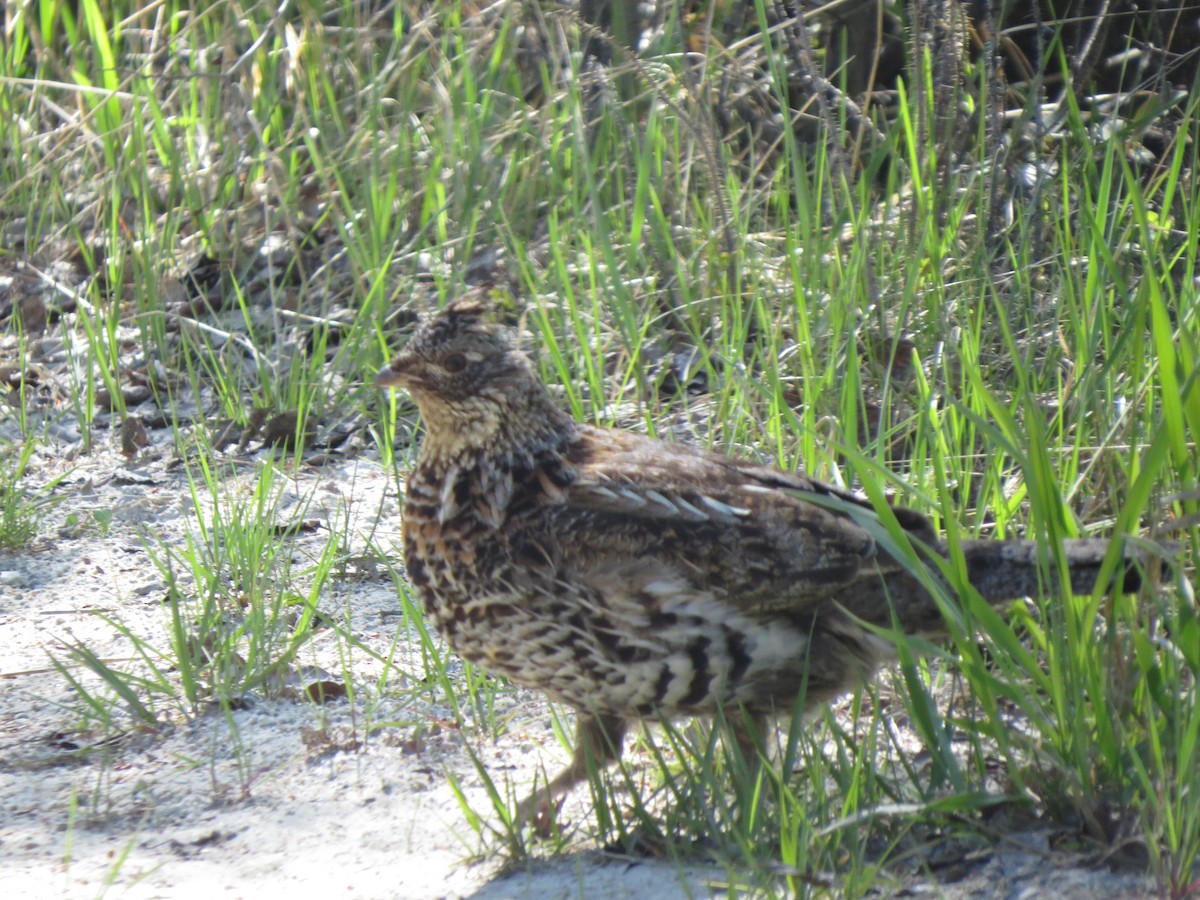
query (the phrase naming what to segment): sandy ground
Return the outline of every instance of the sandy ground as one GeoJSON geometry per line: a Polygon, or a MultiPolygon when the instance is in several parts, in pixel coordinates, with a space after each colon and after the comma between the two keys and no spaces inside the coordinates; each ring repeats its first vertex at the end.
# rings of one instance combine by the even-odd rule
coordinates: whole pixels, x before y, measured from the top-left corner
{"type": "MultiPolygon", "coordinates": [[[[699,866],[683,869],[662,861],[607,857],[593,847],[535,860],[516,872],[505,867],[502,854],[471,830],[446,776],[458,776],[474,809],[489,815],[491,807],[467,750],[472,746],[492,775],[522,793],[539,772],[564,762],[545,706],[533,693],[503,693],[495,716],[508,727],[495,741],[455,725],[452,710],[408,689],[424,672],[416,637],[405,637],[396,589],[386,571],[352,571],[323,590],[319,607],[379,654],[395,653],[390,674],[367,654],[353,653],[333,629],[320,630],[303,662],[351,679],[356,695],[319,705],[303,698],[251,699],[243,709],[184,717],[160,701],[161,717],[172,724],[159,732],[138,732],[121,713],[108,731],[82,719],[80,702],[50,660],[70,661],[68,645],[80,641],[115,668],[132,667],[130,643],[114,622],[165,649],[165,583],[146,546],[182,546],[196,518],[184,471],[168,447],[152,447],[131,463],[110,447],[71,459],[65,445],[36,457],[29,478],[35,485],[62,476],[54,492],[64,499],[46,512],[35,545],[0,560],[0,897],[323,897],[628,898],[726,895],[727,872],[699,866]]],[[[979,855],[952,886],[908,881],[903,895],[971,897],[1151,897],[1153,886],[1148,880],[1047,863],[1046,834],[1022,834],[979,855]]],[[[276,517],[349,523],[350,556],[396,541],[399,523],[394,483],[378,463],[363,460],[292,472],[276,517]]],[[[295,540],[293,572],[304,572],[330,536],[320,527],[295,540]]],[[[249,496],[257,470],[254,461],[242,461],[221,488],[225,497],[249,496]]],[[[566,821],[587,821],[584,798],[572,798],[566,821]]],[[[303,591],[302,575],[291,586],[303,591]]]]}

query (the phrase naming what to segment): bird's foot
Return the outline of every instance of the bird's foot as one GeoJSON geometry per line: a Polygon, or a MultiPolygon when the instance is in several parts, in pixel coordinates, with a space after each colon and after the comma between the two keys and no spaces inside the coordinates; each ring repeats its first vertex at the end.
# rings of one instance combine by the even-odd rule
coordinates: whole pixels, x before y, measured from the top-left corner
{"type": "Polygon", "coordinates": [[[565,793],[556,793],[550,784],[536,789],[533,793],[518,804],[513,813],[512,823],[519,828],[529,827],[532,833],[543,840],[552,837],[556,829],[558,815],[565,799],[565,793]]]}

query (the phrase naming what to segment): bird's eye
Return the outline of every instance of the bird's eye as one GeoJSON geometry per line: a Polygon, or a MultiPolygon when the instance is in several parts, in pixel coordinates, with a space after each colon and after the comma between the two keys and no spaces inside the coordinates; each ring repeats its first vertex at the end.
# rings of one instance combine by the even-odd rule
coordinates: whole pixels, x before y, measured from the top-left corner
{"type": "Polygon", "coordinates": [[[467,361],[464,355],[460,353],[453,353],[446,357],[443,363],[443,367],[449,374],[456,374],[461,372],[466,366],[467,361]]]}

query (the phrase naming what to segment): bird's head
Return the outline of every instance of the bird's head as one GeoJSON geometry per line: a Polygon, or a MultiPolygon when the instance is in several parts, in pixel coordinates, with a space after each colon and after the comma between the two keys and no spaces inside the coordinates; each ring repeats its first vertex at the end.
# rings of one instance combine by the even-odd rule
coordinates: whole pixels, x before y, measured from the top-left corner
{"type": "Polygon", "coordinates": [[[376,387],[401,387],[408,391],[417,403],[428,432],[425,442],[427,451],[452,454],[471,447],[492,448],[500,441],[528,439],[518,432],[523,428],[542,430],[547,426],[561,427],[564,416],[552,402],[530,359],[519,349],[511,331],[497,320],[495,308],[483,297],[476,293],[455,301],[420,323],[403,349],[373,380],[376,387]]]}

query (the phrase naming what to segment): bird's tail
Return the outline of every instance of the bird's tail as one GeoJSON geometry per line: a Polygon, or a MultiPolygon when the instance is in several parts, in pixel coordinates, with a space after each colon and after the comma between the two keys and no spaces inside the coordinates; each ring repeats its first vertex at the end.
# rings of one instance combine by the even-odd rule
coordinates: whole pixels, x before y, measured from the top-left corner
{"type": "MultiPolygon", "coordinates": [[[[1041,562],[1046,554],[1044,547],[1034,540],[990,541],[986,539],[963,542],[963,553],[967,568],[968,579],[985,600],[996,603],[1044,592],[1058,592],[1061,574],[1060,568],[1052,559],[1047,567],[1041,562]]],[[[1071,539],[1063,542],[1063,551],[1072,593],[1079,595],[1091,593],[1095,587],[1110,545],[1107,539],[1071,539]]],[[[1136,591],[1141,585],[1141,571],[1133,554],[1127,550],[1115,573],[1111,587],[1126,592],[1136,591]]]]}
{"type": "MultiPolygon", "coordinates": [[[[1061,575],[1055,562],[1043,563],[1044,547],[1034,540],[970,540],[962,544],[968,579],[984,600],[995,605],[1023,597],[1053,594],[1059,591],[1061,575]]],[[[906,633],[938,636],[946,631],[946,622],[942,609],[905,562],[899,562],[885,574],[877,574],[857,580],[852,590],[842,592],[838,599],[842,608],[856,617],[882,627],[897,625],[906,633]]],[[[1064,541],[1063,548],[1071,592],[1088,595],[1095,587],[1111,542],[1104,539],[1073,539],[1064,541]]],[[[1110,588],[1128,592],[1137,590],[1141,582],[1140,556],[1131,548],[1125,548],[1110,588]]],[[[934,547],[935,552],[944,557],[949,555],[947,546],[934,547]]]]}

